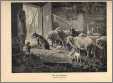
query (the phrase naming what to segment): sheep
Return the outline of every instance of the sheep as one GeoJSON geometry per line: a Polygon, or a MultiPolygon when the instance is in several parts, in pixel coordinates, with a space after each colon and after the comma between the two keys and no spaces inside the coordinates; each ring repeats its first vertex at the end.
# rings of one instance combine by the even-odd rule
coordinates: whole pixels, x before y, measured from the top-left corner
{"type": "Polygon", "coordinates": [[[79,51],[80,54],[80,50],[85,50],[87,53],[87,58],[91,52],[91,51],[95,46],[95,44],[93,40],[89,37],[76,37],[68,36],[67,39],[67,43],[69,43],[73,49],[76,49],[74,50],[79,51]]]}
{"type": "Polygon", "coordinates": [[[50,31],[50,33],[49,33],[47,38],[49,42],[49,39],[52,43],[52,46],[59,45],[65,46],[66,43],[65,40],[68,35],[68,32],[67,32],[63,30],[52,30],[54,31],[50,31]]]}
{"type": "Polygon", "coordinates": [[[57,31],[53,30],[54,31],[50,31],[47,38],[48,42],[50,40],[52,44],[52,46],[53,46],[57,45],[55,44],[60,42],[59,41],[60,38],[57,31]]]}
{"type": "Polygon", "coordinates": [[[106,36],[102,36],[96,40],[96,43],[97,47],[101,48],[99,49],[104,49],[106,47],[107,37],[106,36]]]}

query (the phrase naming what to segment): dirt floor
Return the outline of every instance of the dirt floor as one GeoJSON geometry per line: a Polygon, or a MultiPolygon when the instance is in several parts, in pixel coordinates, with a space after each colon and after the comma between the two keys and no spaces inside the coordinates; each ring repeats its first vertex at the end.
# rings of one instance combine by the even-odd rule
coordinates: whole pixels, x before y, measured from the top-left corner
{"type": "Polygon", "coordinates": [[[81,63],[74,61],[73,61],[71,57],[69,56],[68,55],[70,51],[65,50],[62,48],[55,49],[49,50],[39,49],[33,48],[35,49],[31,49],[31,53],[28,57],[24,58],[23,59],[24,53],[20,53],[20,54],[14,57],[13,55],[13,63],[12,72],[21,73],[22,72],[38,72],[36,73],[41,72],[106,72],[107,70],[107,66],[105,60],[101,59],[97,57],[90,57],[82,56],[81,61],[81,63]]]}

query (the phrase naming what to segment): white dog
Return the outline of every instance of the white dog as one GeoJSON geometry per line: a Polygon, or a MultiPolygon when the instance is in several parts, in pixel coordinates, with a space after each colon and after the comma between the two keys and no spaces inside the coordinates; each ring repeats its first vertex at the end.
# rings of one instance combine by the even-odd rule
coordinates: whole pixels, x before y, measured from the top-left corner
{"type": "Polygon", "coordinates": [[[81,64],[81,57],[80,53],[76,52],[76,50],[74,48],[69,54],[68,56],[71,56],[72,60],[74,60],[78,63],[79,61],[81,64]]]}
{"type": "Polygon", "coordinates": [[[77,63],[80,62],[81,64],[81,58],[80,53],[75,52],[73,55],[73,60],[74,58],[77,63]]]}

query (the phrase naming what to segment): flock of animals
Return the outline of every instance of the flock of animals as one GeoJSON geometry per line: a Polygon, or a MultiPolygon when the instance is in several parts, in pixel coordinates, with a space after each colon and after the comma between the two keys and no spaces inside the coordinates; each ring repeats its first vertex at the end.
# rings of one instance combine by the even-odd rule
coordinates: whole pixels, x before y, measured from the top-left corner
{"type": "MultiPolygon", "coordinates": [[[[96,50],[97,48],[101,50],[101,51],[105,51],[106,47],[106,44],[107,40],[106,36],[102,36],[101,34],[95,36],[91,36],[89,33],[89,35],[79,31],[77,31],[73,29],[67,30],[69,31],[65,30],[61,30],[57,28],[57,29],[50,31],[50,33],[48,35],[47,39],[46,39],[40,35],[36,33],[33,33],[32,36],[34,38],[37,40],[37,45],[42,48],[49,50],[53,48],[53,47],[56,48],[58,47],[63,48],[66,50],[71,51],[68,55],[69,56],[71,56],[73,61],[80,62],[81,62],[82,51],[83,51],[87,54],[84,55],[87,57],[92,57],[90,56],[97,57],[98,57],[96,53],[96,50]]],[[[103,56],[103,57],[107,55],[105,54],[99,56],[103,56]]],[[[26,51],[25,49],[24,51],[26,51]]],[[[31,46],[32,48],[32,45],[31,46]]]]}
{"type": "MultiPolygon", "coordinates": [[[[65,52],[66,50],[67,56],[71,57],[72,63],[75,64],[73,63],[83,66],[80,69],[76,70],[78,68],[66,67],[66,68],[65,72],[66,70],[67,72],[69,68],[69,71],[82,71],[83,67],[84,68],[88,66],[86,65],[90,65],[87,67],[92,67],[85,70],[88,71],[93,71],[91,68],[96,68],[94,71],[97,71],[95,70],[99,68],[97,66],[101,63],[105,65],[104,69],[102,69],[102,71],[106,68],[107,58],[107,53],[106,55],[107,49],[107,37],[100,34],[95,36],[91,36],[93,35],[82,33],[84,32],[77,31],[73,29],[66,31],[68,30],[62,30],[57,29],[50,31],[50,32],[47,37],[48,38],[45,38],[37,33],[33,33],[31,38],[36,40],[32,40],[36,42],[34,47],[34,44],[30,44],[32,43],[32,41],[28,42],[30,41],[25,42],[25,44],[22,49],[21,47],[23,46],[20,45],[21,43],[19,39],[20,38],[15,39],[12,44],[14,44],[13,47],[13,57],[12,62],[13,60],[14,69],[13,67],[14,72],[19,72],[19,70],[15,70],[16,66],[25,64],[25,66],[23,66],[28,69],[29,68],[29,64],[31,64],[29,59],[32,59],[33,61],[35,60],[31,58],[34,56],[30,56],[31,51],[30,51],[32,48],[43,49],[49,52],[51,51],[51,53],[53,49],[56,50],[56,56],[58,50],[56,49],[61,49],[65,50],[62,52],[65,52]],[[20,52],[16,52],[17,51],[19,51],[20,49],[20,52]],[[16,47],[19,45],[20,47],[16,47]],[[99,64],[97,65],[94,64],[99,64]],[[15,43],[16,41],[16,45],[15,43]],[[14,53],[15,51],[16,53],[14,53]]],[[[53,68],[51,71],[55,68],[53,66],[49,66],[48,67],[49,70],[44,69],[47,71],[49,71],[51,67],[53,68]]],[[[65,70],[65,67],[61,66],[56,66],[59,68],[64,68],[65,70]]],[[[37,64],[41,63],[38,61],[36,61],[37,64]]],[[[55,69],[55,71],[59,71],[61,70],[55,69]]],[[[42,67],[39,71],[43,70],[43,68],[42,67]]],[[[44,67],[47,66],[47,65],[44,66],[44,63],[43,66],[44,67]]],[[[21,68],[20,69],[25,69],[23,68],[19,67],[21,68]]],[[[32,67],[30,70],[32,71],[32,67]]],[[[19,69],[18,67],[16,68],[19,69]]],[[[24,70],[27,71],[26,69],[24,70]]],[[[36,71],[38,71],[37,69],[36,71]]]]}

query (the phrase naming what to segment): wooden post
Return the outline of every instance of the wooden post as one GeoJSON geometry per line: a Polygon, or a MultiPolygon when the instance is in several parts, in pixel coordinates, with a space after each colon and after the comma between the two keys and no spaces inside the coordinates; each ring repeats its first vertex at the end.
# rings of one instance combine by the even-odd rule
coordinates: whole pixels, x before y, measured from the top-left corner
{"type": "Polygon", "coordinates": [[[43,23],[43,14],[44,16],[43,11],[43,7],[41,8],[42,10],[42,35],[44,38],[44,33],[43,26],[44,28],[43,23]]]}

